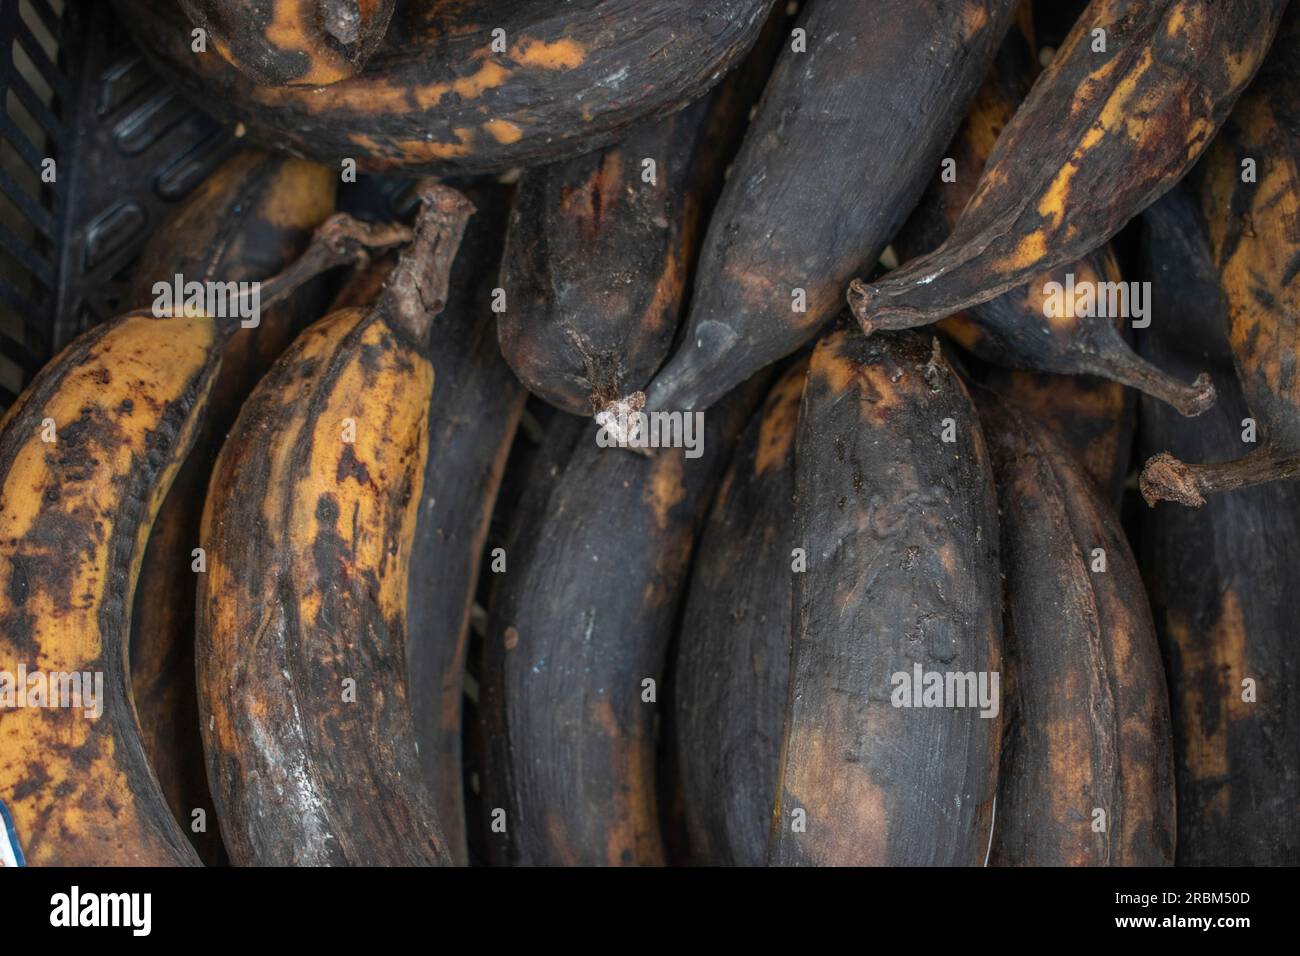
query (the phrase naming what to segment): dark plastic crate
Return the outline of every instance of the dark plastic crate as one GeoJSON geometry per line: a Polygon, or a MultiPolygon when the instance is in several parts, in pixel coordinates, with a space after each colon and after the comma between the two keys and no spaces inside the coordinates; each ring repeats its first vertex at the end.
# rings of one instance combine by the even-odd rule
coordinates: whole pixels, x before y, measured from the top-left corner
{"type": "Polygon", "coordinates": [[[5,96],[0,117],[0,406],[7,406],[46,360],[79,332],[117,312],[127,276],[145,238],[171,206],[190,193],[236,146],[232,135],[170,90],[142,59],[120,29],[107,0],[0,0],[0,82],[5,96]],[[42,182],[42,166],[48,158],[54,160],[55,182],[42,182]]]}

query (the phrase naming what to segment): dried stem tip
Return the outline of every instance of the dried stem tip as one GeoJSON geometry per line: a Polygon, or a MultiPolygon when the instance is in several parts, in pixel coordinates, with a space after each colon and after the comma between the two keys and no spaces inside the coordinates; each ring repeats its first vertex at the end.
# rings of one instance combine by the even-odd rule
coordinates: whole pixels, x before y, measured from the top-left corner
{"type": "Polygon", "coordinates": [[[1166,452],[1155,455],[1144,466],[1139,483],[1144,498],[1150,506],[1161,500],[1168,500],[1194,507],[1204,505],[1204,495],[1282,480],[1293,480],[1300,476],[1300,458],[1287,450],[1266,444],[1244,457],[1233,461],[1193,464],[1185,463],[1166,452]]]}
{"type": "Polygon", "coordinates": [[[1158,501],[1169,500],[1191,507],[1202,507],[1206,501],[1198,488],[1194,471],[1185,463],[1166,452],[1161,452],[1149,459],[1142,470],[1139,481],[1140,491],[1148,506],[1154,506],[1158,501]]]}
{"type": "MultiPolygon", "coordinates": [[[[258,284],[257,291],[260,309],[267,309],[288,297],[309,281],[331,269],[343,265],[366,266],[372,251],[387,251],[411,240],[411,230],[400,224],[362,222],[340,212],[332,216],[317,228],[306,250],[284,270],[258,284]]],[[[241,293],[239,305],[244,306],[251,295],[252,291],[241,293]]],[[[233,328],[223,328],[224,334],[232,334],[233,328]]]]}
{"type": "Polygon", "coordinates": [[[434,318],[446,305],[451,268],[460,245],[467,222],[476,210],[472,203],[458,191],[432,181],[423,181],[419,190],[421,205],[416,220],[413,241],[404,251],[385,284],[381,301],[395,322],[403,328],[418,342],[425,341],[434,318]]]}

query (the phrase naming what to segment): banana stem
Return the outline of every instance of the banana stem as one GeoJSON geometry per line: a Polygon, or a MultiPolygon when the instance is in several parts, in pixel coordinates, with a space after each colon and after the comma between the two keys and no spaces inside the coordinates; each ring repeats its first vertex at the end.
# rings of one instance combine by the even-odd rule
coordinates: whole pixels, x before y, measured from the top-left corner
{"type": "Polygon", "coordinates": [[[309,245],[300,257],[278,274],[260,283],[260,306],[264,309],[282,301],[311,279],[335,267],[350,264],[363,268],[368,262],[371,252],[391,249],[411,241],[411,231],[403,225],[394,223],[366,223],[340,212],[332,216],[318,227],[309,245]]]}
{"type": "Polygon", "coordinates": [[[1087,371],[1135,389],[1174,407],[1183,417],[1197,417],[1214,405],[1216,393],[1211,376],[1202,372],[1190,383],[1183,383],[1125,348],[1122,354],[1107,355],[1095,363],[1089,363],[1087,371]]]}
{"type": "Polygon", "coordinates": [[[1162,500],[1174,501],[1191,507],[1201,507],[1205,502],[1204,495],[1300,476],[1300,457],[1286,454],[1265,445],[1257,451],[1235,461],[1195,464],[1185,463],[1166,452],[1159,453],[1147,461],[1140,476],[1139,485],[1142,495],[1150,507],[1162,500]]]}
{"type": "Polygon", "coordinates": [[[420,185],[421,207],[416,219],[413,241],[402,251],[398,262],[384,285],[379,306],[386,309],[393,321],[419,342],[425,342],[434,318],[446,305],[451,269],[462,239],[466,224],[476,209],[466,197],[452,188],[427,180],[420,185]]]}

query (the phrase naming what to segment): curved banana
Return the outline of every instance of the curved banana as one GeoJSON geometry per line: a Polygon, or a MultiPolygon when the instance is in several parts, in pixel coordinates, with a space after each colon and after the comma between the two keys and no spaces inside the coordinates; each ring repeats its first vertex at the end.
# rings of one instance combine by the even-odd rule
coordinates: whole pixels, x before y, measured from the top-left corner
{"type": "MultiPolygon", "coordinates": [[[[156,319],[151,312],[134,311],[83,333],[39,374],[0,424],[0,802],[11,812],[19,846],[30,863],[54,865],[125,865],[194,864],[199,861],[170,812],[147,757],[132,695],[128,656],[134,593],[151,528],[172,482],[193,443],[222,360],[224,346],[237,325],[194,313],[156,319]]],[[[340,216],[322,226],[308,251],[290,268],[261,284],[266,307],[324,269],[357,258],[357,243],[389,244],[404,237],[404,230],[356,225],[340,216]]]]}
{"type": "Polygon", "coordinates": [[[200,709],[210,781],[228,851],[236,864],[381,865],[445,864],[451,861],[430,794],[423,785],[407,695],[404,657],[408,576],[428,445],[429,402],[435,373],[423,345],[432,319],[445,302],[450,265],[473,206],[452,189],[430,186],[414,243],[404,253],[373,308],[338,310],[304,331],[247,401],[214,467],[201,529],[209,567],[198,588],[197,645],[200,709]]]}
{"type": "MultiPolygon", "coordinates": [[[[1265,65],[1213,144],[1201,171],[1201,208],[1211,255],[1218,274],[1229,339],[1244,398],[1259,431],[1257,446],[1238,458],[1189,464],[1163,452],[1146,461],[1139,486],[1149,505],[1165,499],[1193,507],[1203,506],[1206,495],[1274,481],[1300,479],[1300,388],[1295,373],[1295,358],[1300,339],[1300,293],[1294,280],[1300,258],[1300,106],[1300,7],[1292,6],[1265,65]]],[[[1220,458],[1236,454],[1230,449],[1220,458]]]]}
{"type": "MultiPolygon", "coordinates": [[[[320,290],[314,282],[278,307],[263,310],[257,328],[237,329],[223,348],[222,365],[192,451],[177,475],[155,521],[141,569],[130,639],[130,664],[135,701],[148,755],[175,816],[187,828],[195,809],[206,809],[207,831],[190,835],[205,863],[220,863],[223,853],[208,790],[199,734],[193,654],[195,576],[191,551],[199,544],[199,523],[212,464],[241,403],[303,323],[319,316],[320,290]]],[[[333,212],[338,173],[304,160],[245,147],[220,166],[151,236],[133,273],[129,302],[140,305],[151,302],[153,284],[180,274],[187,280],[241,281],[265,279],[299,257],[317,227],[333,212]]]]}
{"type": "Polygon", "coordinates": [[[152,521],[190,444],[221,359],[215,324],[206,317],[155,319],[149,312],[135,312],[85,333],[41,373],[8,416],[0,440],[0,671],[29,673],[20,694],[31,688],[32,675],[59,683],[64,675],[79,675],[88,694],[61,702],[75,706],[10,706],[0,710],[0,797],[12,814],[18,841],[29,863],[64,866],[198,864],[198,858],[172,816],[146,756],[131,696],[125,647],[130,634],[131,600],[152,521]]]}
{"type": "Polygon", "coordinates": [[[1080,259],[1109,240],[1131,219],[1172,187],[1204,151],[1268,51],[1287,3],[1281,0],[1092,0],[996,142],[972,197],[943,245],[873,283],[858,278],[849,286],[848,302],[864,331],[926,325],[1021,286],[1039,274],[1080,259]]]}
{"type": "Polygon", "coordinates": [[[272,86],[255,83],[215,53],[194,53],[186,19],[172,0],[116,0],[115,5],[132,37],[183,93],[228,124],[242,124],[253,140],[334,166],[353,158],[362,171],[436,175],[485,173],[554,162],[619,141],[636,123],[666,115],[699,98],[728,72],[754,43],[773,4],[771,0],[572,0],[560,3],[531,0],[406,0],[391,24],[383,50],[360,74],[325,87],[272,86]]]}

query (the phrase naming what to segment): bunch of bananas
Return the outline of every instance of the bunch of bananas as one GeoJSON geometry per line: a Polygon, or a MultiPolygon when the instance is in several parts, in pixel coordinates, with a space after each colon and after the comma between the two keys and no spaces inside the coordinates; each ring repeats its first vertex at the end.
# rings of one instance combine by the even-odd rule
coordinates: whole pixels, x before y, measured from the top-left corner
{"type": "Polygon", "coordinates": [[[1031,0],[465,0],[114,0],[120,17],[169,82],[250,137],[147,241],[120,316],[90,329],[50,360],[0,421],[0,865],[464,865],[471,862],[556,865],[1142,865],[1300,862],[1300,661],[1288,645],[1299,555],[1300,395],[1295,359],[1300,249],[1300,4],[1276,0],[1091,0],[1055,50],[1040,43],[1031,0]],[[405,177],[410,222],[365,222],[337,211],[357,172],[405,177]]]}

